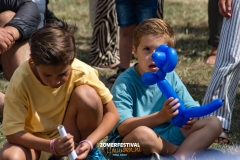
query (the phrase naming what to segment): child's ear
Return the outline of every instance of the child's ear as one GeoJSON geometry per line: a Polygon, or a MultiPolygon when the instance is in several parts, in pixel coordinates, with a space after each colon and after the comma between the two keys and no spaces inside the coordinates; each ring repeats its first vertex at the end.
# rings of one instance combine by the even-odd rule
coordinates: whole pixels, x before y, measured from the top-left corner
{"type": "Polygon", "coordinates": [[[35,65],[35,64],[32,58],[30,56],[29,61],[30,63],[35,65]]]}
{"type": "Polygon", "coordinates": [[[132,48],[133,53],[135,58],[137,58],[137,50],[134,45],[132,48]]]}
{"type": "Polygon", "coordinates": [[[29,60],[30,62],[34,63],[32,58],[30,56],[29,60]]]}

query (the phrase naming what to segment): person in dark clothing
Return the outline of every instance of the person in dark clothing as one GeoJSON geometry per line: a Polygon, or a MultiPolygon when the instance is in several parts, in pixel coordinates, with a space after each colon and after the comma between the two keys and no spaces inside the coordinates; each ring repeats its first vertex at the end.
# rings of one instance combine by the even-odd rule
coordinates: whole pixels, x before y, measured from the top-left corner
{"type": "MultiPolygon", "coordinates": [[[[7,80],[10,80],[13,73],[19,65],[21,65],[25,60],[29,59],[30,50],[29,47],[28,40],[32,34],[37,29],[41,19],[39,11],[35,3],[30,0],[1,0],[0,3],[0,62],[5,76],[7,80]]],[[[0,92],[0,115],[2,115],[3,110],[4,94],[0,92]]]]}
{"type": "Polygon", "coordinates": [[[209,36],[208,43],[211,47],[211,51],[209,56],[208,57],[206,61],[207,64],[214,65],[215,63],[216,57],[219,41],[220,34],[222,26],[223,20],[223,16],[219,13],[218,6],[218,1],[220,0],[209,0],[208,3],[208,18],[209,32],[209,36]]]}

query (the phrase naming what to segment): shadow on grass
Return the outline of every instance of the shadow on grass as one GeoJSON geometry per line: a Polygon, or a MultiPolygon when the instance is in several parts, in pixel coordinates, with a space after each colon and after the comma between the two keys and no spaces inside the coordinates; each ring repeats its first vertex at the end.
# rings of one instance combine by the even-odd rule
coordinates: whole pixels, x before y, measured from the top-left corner
{"type": "Polygon", "coordinates": [[[75,42],[76,44],[77,58],[86,63],[89,64],[89,56],[91,44],[92,38],[88,36],[77,36],[76,38],[76,42],[75,42]]]}
{"type": "Polygon", "coordinates": [[[206,57],[210,50],[210,46],[208,44],[208,28],[205,26],[185,26],[187,27],[181,26],[176,26],[174,28],[176,36],[176,47],[175,47],[177,50],[179,55],[182,55],[191,58],[195,59],[201,57],[206,58],[206,57]]]}
{"type": "Polygon", "coordinates": [[[195,100],[199,102],[201,106],[202,102],[202,101],[206,92],[207,88],[207,86],[205,85],[193,84],[185,83],[185,85],[188,90],[190,94],[193,98],[195,100]]]}

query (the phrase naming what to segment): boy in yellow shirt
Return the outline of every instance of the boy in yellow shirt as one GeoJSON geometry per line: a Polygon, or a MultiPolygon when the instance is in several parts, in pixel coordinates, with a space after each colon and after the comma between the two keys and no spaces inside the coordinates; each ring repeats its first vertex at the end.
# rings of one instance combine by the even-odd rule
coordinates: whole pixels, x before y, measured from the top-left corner
{"type": "Polygon", "coordinates": [[[85,159],[95,144],[105,137],[113,128],[119,119],[119,115],[113,102],[111,93],[98,78],[98,74],[96,70],[84,63],[76,59],[76,51],[74,35],[75,27],[70,27],[64,22],[53,22],[36,31],[32,36],[30,42],[31,54],[31,58],[20,66],[15,72],[6,91],[3,126],[3,130],[8,142],[4,146],[0,155],[0,159],[13,159],[17,157],[17,159],[47,159],[53,154],[57,156],[64,156],[70,153],[74,148],[74,142],[79,143],[76,147],[77,159],[85,159]],[[57,128],[60,123],[64,125],[68,135],[60,138],[57,128]]]}

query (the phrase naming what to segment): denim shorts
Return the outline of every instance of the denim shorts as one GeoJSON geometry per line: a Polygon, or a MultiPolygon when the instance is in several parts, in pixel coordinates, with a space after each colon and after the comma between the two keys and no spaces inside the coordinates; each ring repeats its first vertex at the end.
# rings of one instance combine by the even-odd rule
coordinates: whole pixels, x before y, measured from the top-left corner
{"type": "Polygon", "coordinates": [[[155,18],[157,17],[158,1],[159,0],[115,0],[116,4],[117,15],[118,21],[118,25],[121,26],[127,26],[135,24],[137,25],[143,21],[143,20],[151,18],[155,18]]]}

